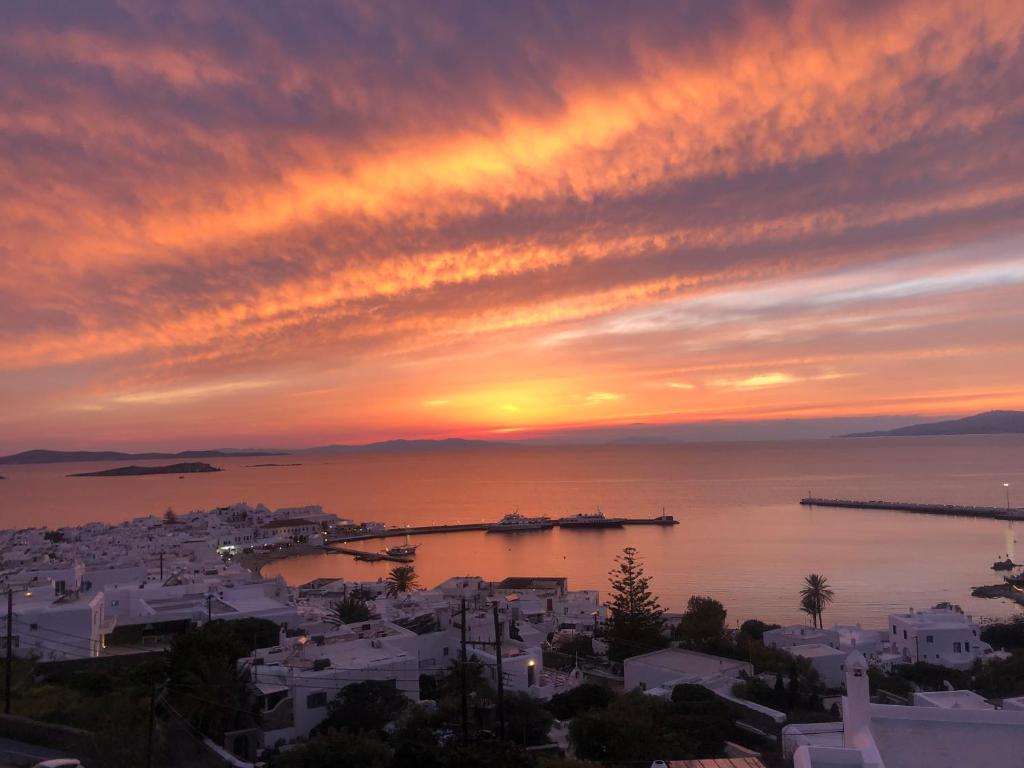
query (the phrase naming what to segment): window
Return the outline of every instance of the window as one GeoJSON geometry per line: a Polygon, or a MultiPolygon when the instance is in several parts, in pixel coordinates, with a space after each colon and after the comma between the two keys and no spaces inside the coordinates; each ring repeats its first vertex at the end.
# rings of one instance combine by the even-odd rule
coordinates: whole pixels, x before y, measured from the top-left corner
{"type": "Polygon", "coordinates": [[[964,651],[966,652],[970,652],[971,648],[970,647],[970,643],[965,641],[964,646],[964,651]]]}
{"type": "Polygon", "coordinates": [[[308,694],[306,703],[307,709],[311,709],[325,707],[327,706],[327,694],[324,692],[316,692],[318,693],[308,694]]]}
{"type": "Polygon", "coordinates": [[[934,636],[930,635],[926,636],[926,642],[929,643],[933,643],[934,641],[934,636]]]}
{"type": "Polygon", "coordinates": [[[893,624],[892,631],[894,635],[897,633],[897,629],[896,625],[894,625],[893,624]]]}
{"type": "Polygon", "coordinates": [[[908,638],[907,630],[903,630],[903,638],[906,639],[908,638]]]}
{"type": "Polygon", "coordinates": [[[30,625],[30,631],[34,631],[38,630],[38,625],[37,623],[33,623],[31,624],[30,625]]]}
{"type": "Polygon", "coordinates": [[[961,653],[962,651],[962,644],[959,642],[954,642],[953,647],[954,645],[954,653],[961,653]]]}
{"type": "Polygon", "coordinates": [[[449,649],[448,647],[444,647],[443,650],[443,656],[447,657],[449,654],[449,649]]]}

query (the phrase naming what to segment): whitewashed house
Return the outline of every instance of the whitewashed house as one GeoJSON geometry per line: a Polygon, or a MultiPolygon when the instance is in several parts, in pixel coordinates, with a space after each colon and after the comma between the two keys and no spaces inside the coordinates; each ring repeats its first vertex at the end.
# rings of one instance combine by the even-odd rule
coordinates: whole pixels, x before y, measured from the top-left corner
{"type": "MultiPolygon", "coordinates": [[[[13,592],[12,646],[14,654],[20,657],[32,657],[45,661],[86,658],[99,655],[103,647],[104,634],[109,628],[105,620],[103,594],[81,595],[75,591],[56,592],[51,584],[27,590],[17,590],[13,592]]],[[[6,648],[7,612],[0,612],[0,647],[6,648]]]]}
{"type": "Polygon", "coordinates": [[[924,662],[963,670],[968,669],[979,659],[992,650],[990,646],[981,640],[979,626],[957,606],[941,605],[925,611],[910,611],[904,614],[890,614],[889,619],[891,649],[907,663],[924,662]]]}
{"type": "Polygon", "coordinates": [[[419,701],[419,671],[416,634],[388,622],[376,620],[340,627],[325,634],[282,639],[281,645],[256,650],[252,656],[239,660],[239,666],[250,671],[250,681],[260,700],[262,737],[265,748],[275,747],[308,737],[311,730],[327,717],[329,703],[344,688],[352,683],[373,680],[388,682],[412,700],[419,701]]]}

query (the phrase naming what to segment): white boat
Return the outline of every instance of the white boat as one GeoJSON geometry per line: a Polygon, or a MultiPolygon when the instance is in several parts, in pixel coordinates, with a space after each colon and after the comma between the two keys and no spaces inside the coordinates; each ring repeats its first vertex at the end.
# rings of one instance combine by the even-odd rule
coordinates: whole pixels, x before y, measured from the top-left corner
{"type": "Polygon", "coordinates": [[[554,522],[548,517],[527,517],[516,512],[505,515],[499,522],[487,526],[485,531],[499,533],[549,529],[554,526],[554,522]]]}
{"type": "Polygon", "coordinates": [[[596,513],[584,514],[578,514],[561,518],[557,521],[560,527],[581,528],[598,528],[621,527],[625,524],[623,518],[612,518],[606,517],[599,509],[596,513]]]}

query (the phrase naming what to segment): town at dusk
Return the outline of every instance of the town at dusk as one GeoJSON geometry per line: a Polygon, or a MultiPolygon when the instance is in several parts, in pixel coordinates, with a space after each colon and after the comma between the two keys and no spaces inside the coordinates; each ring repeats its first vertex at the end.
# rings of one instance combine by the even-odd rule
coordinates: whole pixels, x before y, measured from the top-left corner
{"type": "Polygon", "coordinates": [[[1018,0],[524,0],[520,2],[313,0],[8,0],[0,4],[0,585],[1,768],[1013,768],[1024,752],[1024,518],[1024,5],[1018,0]]]}

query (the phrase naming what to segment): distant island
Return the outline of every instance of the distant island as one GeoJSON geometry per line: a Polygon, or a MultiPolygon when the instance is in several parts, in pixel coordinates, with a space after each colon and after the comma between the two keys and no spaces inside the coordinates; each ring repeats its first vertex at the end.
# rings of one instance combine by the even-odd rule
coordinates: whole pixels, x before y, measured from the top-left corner
{"type": "Polygon", "coordinates": [[[917,424],[891,430],[853,433],[841,437],[882,437],[993,434],[1015,434],[1024,433],[1024,411],[1007,411],[991,411],[959,419],[917,424]]]}
{"type": "Polygon", "coordinates": [[[49,463],[65,463],[95,461],[121,461],[165,459],[185,459],[251,457],[285,455],[284,451],[243,451],[235,452],[220,450],[195,450],[172,453],[151,452],[147,453],[128,453],[109,451],[62,451],[35,449],[11,455],[0,457],[0,465],[40,464],[49,463]]]}
{"type": "Polygon", "coordinates": [[[342,453],[375,452],[427,451],[442,450],[456,450],[501,447],[508,447],[511,443],[457,438],[445,439],[421,439],[415,440],[399,439],[363,444],[335,444],[291,451],[295,453],[342,453]]]}
{"type": "Polygon", "coordinates": [[[71,474],[67,477],[105,477],[136,476],[166,474],[181,474],[215,472],[221,472],[221,469],[202,462],[191,462],[162,466],[151,467],[134,465],[92,472],[71,474]]]}

